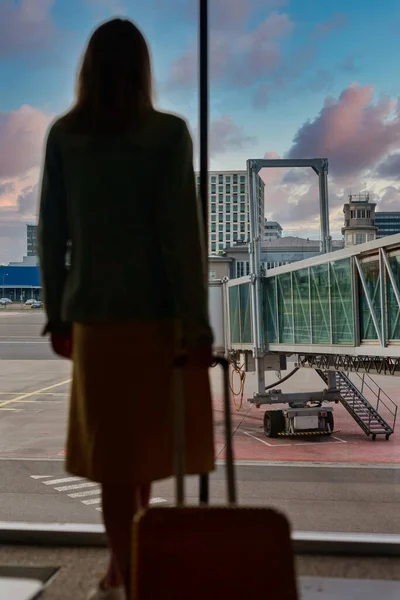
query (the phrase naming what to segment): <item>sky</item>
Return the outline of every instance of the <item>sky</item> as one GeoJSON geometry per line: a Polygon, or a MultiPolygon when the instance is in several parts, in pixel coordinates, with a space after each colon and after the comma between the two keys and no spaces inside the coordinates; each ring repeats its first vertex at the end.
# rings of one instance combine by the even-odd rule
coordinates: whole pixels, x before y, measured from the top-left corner
{"type": "MultiPolygon", "coordinates": [[[[395,0],[333,0],[316,4],[314,0],[210,0],[210,169],[244,169],[248,158],[299,158],[326,157],[329,161],[329,195],[331,234],[339,238],[343,219],[342,207],[349,194],[368,189],[379,210],[400,210],[400,88],[398,31],[400,26],[400,4],[395,0]]],[[[160,109],[179,113],[187,119],[197,148],[198,106],[197,0],[0,0],[0,263],[19,260],[26,254],[26,223],[36,222],[45,136],[50,123],[73,104],[76,75],[88,37],[99,23],[114,16],[128,16],[141,28],[150,44],[155,84],[155,103],[160,109]]],[[[266,217],[281,222],[285,235],[319,238],[318,190],[316,177],[312,170],[264,169],[266,217]]]]}

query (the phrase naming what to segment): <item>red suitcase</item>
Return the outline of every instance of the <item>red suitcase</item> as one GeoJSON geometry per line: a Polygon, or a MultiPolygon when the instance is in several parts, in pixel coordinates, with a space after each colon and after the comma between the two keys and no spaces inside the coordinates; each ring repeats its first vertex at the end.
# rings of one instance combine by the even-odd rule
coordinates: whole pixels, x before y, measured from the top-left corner
{"type": "MultiPolygon", "coordinates": [[[[233,463],[230,409],[229,376],[229,362],[218,357],[215,361],[223,367],[227,458],[226,463],[229,503],[227,507],[185,507],[183,495],[184,476],[183,401],[181,390],[177,390],[176,397],[175,423],[177,507],[165,508],[152,508],[137,517],[134,522],[133,537],[130,600],[212,600],[216,599],[239,600],[297,600],[293,554],[288,521],[283,515],[273,510],[260,508],[236,508],[235,476],[233,463]]],[[[208,482],[203,476],[201,490],[205,501],[204,492],[208,487],[208,482]]]]}

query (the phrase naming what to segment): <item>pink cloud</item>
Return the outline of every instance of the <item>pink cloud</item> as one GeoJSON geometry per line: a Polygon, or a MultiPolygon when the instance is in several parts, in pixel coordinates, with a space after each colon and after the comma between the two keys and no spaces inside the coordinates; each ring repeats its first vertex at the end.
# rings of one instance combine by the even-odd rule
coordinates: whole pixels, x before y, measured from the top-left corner
{"type": "Polygon", "coordinates": [[[400,119],[396,101],[389,98],[382,98],[373,103],[374,90],[373,86],[360,86],[356,84],[352,84],[342,92],[338,100],[331,97],[327,98],[323,108],[315,119],[307,122],[299,129],[287,157],[307,158],[317,156],[329,158],[331,173],[337,177],[346,177],[359,175],[372,168],[389,152],[399,144],[400,126],[400,119]]]}
{"type": "MultiPolygon", "coordinates": [[[[288,15],[283,13],[273,13],[263,20],[257,28],[247,33],[236,31],[234,41],[232,39],[232,31],[222,29],[210,39],[210,67],[211,79],[215,82],[241,86],[254,84],[262,76],[277,68],[282,62],[280,44],[284,38],[290,34],[294,26],[288,15]]],[[[167,89],[190,87],[197,84],[197,54],[195,46],[191,45],[172,65],[167,81],[167,89]]]]}
{"type": "Polygon", "coordinates": [[[0,56],[14,56],[30,52],[34,52],[41,51],[47,48],[50,43],[56,39],[57,32],[51,17],[51,10],[55,3],[55,0],[22,0],[17,3],[12,0],[2,0],[0,4],[0,56]]]}
{"type": "Polygon", "coordinates": [[[255,141],[253,137],[245,134],[242,128],[235,124],[231,117],[227,115],[224,115],[211,122],[210,127],[210,154],[217,154],[225,152],[229,150],[238,150],[255,141]]]}
{"type": "Polygon", "coordinates": [[[51,116],[36,109],[28,105],[23,105],[18,110],[7,112],[0,112],[0,180],[21,176],[31,169],[39,167],[42,159],[43,146],[45,135],[51,119],[51,116]]]}

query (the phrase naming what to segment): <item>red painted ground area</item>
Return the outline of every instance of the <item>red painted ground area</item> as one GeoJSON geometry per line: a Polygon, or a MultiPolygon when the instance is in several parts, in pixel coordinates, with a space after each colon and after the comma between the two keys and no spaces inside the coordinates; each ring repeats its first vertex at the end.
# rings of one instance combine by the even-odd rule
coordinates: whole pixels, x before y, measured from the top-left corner
{"type": "MultiPolygon", "coordinates": [[[[335,430],[340,430],[331,437],[266,438],[263,429],[263,417],[266,406],[258,409],[251,405],[244,399],[242,409],[237,413],[232,400],[232,414],[234,437],[234,451],[236,460],[296,461],[315,462],[394,463],[400,463],[400,433],[394,433],[387,442],[383,436],[378,436],[375,442],[363,432],[342,405],[334,405],[335,430]]],[[[215,389],[214,412],[216,449],[218,458],[224,458],[224,435],[221,390],[215,389]]],[[[323,389],[324,384],[318,380],[313,372],[300,371],[290,382],[291,388],[283,391],[323,389]]],[[[400,404],[400,379],[386,377],[379,379],[380,385],[384,382],[391,398],[400,404]]],[[[252,396],[253,388],[251,377],[247,386],[245,398],[252,396]]],[[[213,382],[215,388],[220,388],[214,373],[213,382]]],[[[389,415],[382,415],[389,420],[389,415]]]]}

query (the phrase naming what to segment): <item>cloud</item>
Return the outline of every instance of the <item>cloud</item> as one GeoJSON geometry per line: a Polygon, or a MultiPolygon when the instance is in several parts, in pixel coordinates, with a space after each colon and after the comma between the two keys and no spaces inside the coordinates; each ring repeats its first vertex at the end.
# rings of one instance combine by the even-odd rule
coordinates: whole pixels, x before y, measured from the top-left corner
{"type": "Polygon", "coordinates": [[[328,19],[317,24],[311,33],[311,38],[314,40],[319,40],[323,39],[329,35],[333,31],[344,28],[348,25],[348,18],[346,14],[341,12],[336,12],[328,19]]]}
{"type": "Polygon", "coordinates": [[[3,182],[5,183],[0,183],[0,200],[1,202],[1,198],[9,195],[15,193],[15,184],[12,182],[3,182]]]}
{"type": "Polygon", "coordinates": [[[231,117],[227,115],[224,115],[211,122],[210,127],[210,155],[219,154],[231,150],[237,150],[241,149],[247,145],[252,143],[256,140],[251,136],[246,135],[243,130],[239,126],[235,124],[231,117]]]}
{"type": "Polygon", "coordinates": [[[51,116],[28,105],[24,105],[14,111],[4,112],[0,112],[0,180],[21,176],[31,169],[39,166],[41,162],[45,134],[51,120],[51,116]]]}
{"type": "Polygon", "coordinates": [[[0,5],[0,58],[5,57],[12,57],[45,51],[51,43],[57,39],[58,33],[51,16],[51,10],[55,3],[55,0],[21,0],[19,3],[12,0],[1,0],[0,5]]]}
{"type": "Polygon", "coordinates": [[[398,152],[390,155],[381,163],[378,166],[375,173],[377,177],[384,179],[400,180],[400,152],[398,152]]]}
{"type": "Polygon", "coordinates": [[[25,217],[36,217],[38,209],[38,201],[39,183],[29,186],[24,187],[21,192],[18,196],[17,204],[18,210],[21,215],[25,217]]]}
{"type": "Polygon", "coordinates": [[[377,207],[377,211],[385,210],[390,211],[398,211],[400,208],[400,188],[395,186],[386,186],[381,192],[381,196],[377,207]]]}
{"type": "MultiPolygon", "coordinates": [[[[281,41],[290,34],[294,26],[289,16],[284,13],[273,13],[266,18],[254,29],[244,34],[241,30],[236,32],[234,42],[232,38],[232,32],[229,28],[220,30],[210,38],[210,76],[212,81],[221,84],[236,86],[245,86],[255,84],[260,77],[277,68],[283,61],[280,45],[281,41]]],[[[193,87],[197,82],[197,52],[194,43],[179,56],[172,65],[165,85],[169,90],[193,87]]]]}
{"type": "Polygon", "coordinates": [[[399,102],[390,98],[382,98],[373,103],[374,90],[373,86],[360,86],[355,83],[343,90],[338,100],[332,97],[327,98],[322,109],[315,119],[306,122],[300,128],[294,138],[293,144],[288,153],[288,158],[328,157],[331,173],[336,177],[351,177],[360,175],[372,168],[389,152],[398,145],[400,132],[399,102]]]}

